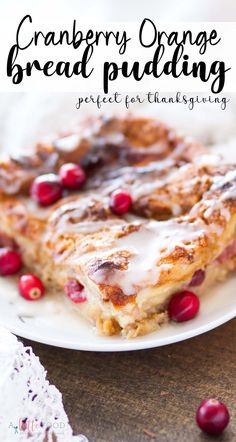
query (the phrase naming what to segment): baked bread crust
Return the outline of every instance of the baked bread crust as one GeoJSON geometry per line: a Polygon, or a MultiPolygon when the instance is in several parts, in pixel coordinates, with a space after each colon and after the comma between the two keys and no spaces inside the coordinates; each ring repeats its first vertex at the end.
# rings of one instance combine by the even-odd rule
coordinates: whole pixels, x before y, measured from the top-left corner
{"type": "Polygon", "coordinates": [[[159,121],[129,116],[124,118],[88,120],[74,133],[37,146],[35,156],[9,160],[0,164],[0,209],[1,231],[17,241],[27,267],[40,275],[48,287],[61,289],[69,279],[79,280],[86,288],[88,302],[74,306],[83,315],[95,323],[102,334],[109,335],[121,331],[127,338],[150,332],[167,320],[166,305],[172,294],[188,285],[197,270],[203,269],[212,273],[216,267],[224,268],[224,275],[235,266],[235,252],[233,248],[222,264],[219,259],[235,238],[236,218],[236,170],[234,165],[221,165],[218,157],[208,155],[204,147],[193,141],[180,136],[159,121]],[[56,172],[61,165],[69,161],[79,162],[86,169],[89,179],[83,191],[63,198],[49,209],[39,208],[26,195],[31,181],[41,173],[56,172]],[[121,218],[113,214],[109,207],[109,194],[119,188],[129,189],[133,199],[132,213],[121,218]]]}

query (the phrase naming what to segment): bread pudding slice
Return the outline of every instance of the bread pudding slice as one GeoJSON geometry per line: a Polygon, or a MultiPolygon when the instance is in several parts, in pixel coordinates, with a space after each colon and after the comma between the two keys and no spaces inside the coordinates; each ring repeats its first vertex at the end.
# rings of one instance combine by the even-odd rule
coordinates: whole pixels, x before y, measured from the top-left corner
{"type": "Polygon", "coordinates": [[[99,333],[106,335],[120,333],[129,338],[155,330],[168,319],[167,306],[172,295],[192,284],[193,279],[199,270],[204,271],[206,276],[200,290],[217,279],[221,279],[235,267],[236,257],[235,237],[236,221],[236,170],[234,165],[221,165],[219,160],[206,154],[204,147],[180,137],[160,123],[152,120],[130,117],[123,119],[87,122],[84,129],[61,139],[38,147],[34,157],[14,160],[0,164],[0,218],[1,232],[16,241],[21,251],[26,267],[40,276],[49,289],[60,290],[72,282],[77,281],[83,286],[85,302],[73,305],[75,309],[97,326],[99,333]],[[81,163],[88,174],[88,180],[82,191],[67,195],[48,208],[39,207],[27,195],[30,183],[39,174],[57,171],[61,164],[72,160],[81,163]],[[129,189],[133,202],[130,212],[123,216],[116,216],[110,208],[110,193],[120,188],[129,189]],[[66,150],[66,138],[77,136],[72,148],[66,150]]]}

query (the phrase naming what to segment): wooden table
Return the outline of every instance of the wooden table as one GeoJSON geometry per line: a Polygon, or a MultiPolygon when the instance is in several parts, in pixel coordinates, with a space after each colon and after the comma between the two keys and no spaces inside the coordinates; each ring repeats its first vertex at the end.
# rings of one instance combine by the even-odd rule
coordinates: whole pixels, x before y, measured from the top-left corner
{"type": "Polygon", "coordinates": [[[48,372],[48,379],[59,388],[63,395],[65,408],[75,433],[85,434],[91,442],[146,442],[150,441],[165,442],[200,442],[213,440],[201,433],[195,425],[195,410],[201,400],[210,396],[217,396],[227,403],[231,413],[231,424],[222,436],[216,440],[227,442],[236,440],[236,318],[230,322],[209,333],[181,343],[151,350],[122,353],[94,353],[65,350],[27,341],[23,342],[31,345],[48,372]]]}

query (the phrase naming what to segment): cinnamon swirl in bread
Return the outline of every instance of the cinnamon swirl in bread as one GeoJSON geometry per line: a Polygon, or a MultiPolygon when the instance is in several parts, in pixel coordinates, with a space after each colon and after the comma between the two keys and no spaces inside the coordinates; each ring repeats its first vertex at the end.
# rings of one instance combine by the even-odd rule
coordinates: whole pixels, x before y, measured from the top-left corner
{"type": "Polygon", "coordinates": [[[209,155],[203,146],[189,139],[180,136],[159,121],[130,116],[126,118],[98,119],[89,119],[72,134],[64,135],[44,144],[39,144],[33,156],[8,160],[0,164],[0,220],[2,233],[16,240],[21,250],[25,266],[40,276],[48,288],[63,289],[71,281],[77,281],[83,286],[85,302],[74,304],[75,309],[97,326],[99,332],[108,336],[120,332],[128,338],[153,331],[169,318],[165,310],[171,296],[189,285],[199,270],[204,271],[206,276],[199,290],[218,279],[222,279],[236,265],[236,169],[234,165],[222,165],[218,157],[209,155]],[[69,162],[79,163],[85,169],[88,179],[82,190],[65,195],[56,203],[46,208],[40,207],[28,196],[30,184],[36,176],[47,173],[57,173],[62,164],[69,162]],[[132,205],[128,213],[121,215],[115,214],[110,205],[110,195],[120,189],[126,189],[132,197],[132,205]]]}

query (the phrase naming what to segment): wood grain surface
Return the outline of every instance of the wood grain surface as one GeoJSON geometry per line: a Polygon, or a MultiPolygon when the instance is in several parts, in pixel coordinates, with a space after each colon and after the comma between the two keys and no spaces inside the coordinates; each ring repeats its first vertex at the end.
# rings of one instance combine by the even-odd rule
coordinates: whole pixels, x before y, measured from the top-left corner
{"type": "Polygon", "coordinates": [[[150,350],[122,353],[91,353],[60,349],[24,340],[25,344],[31,345],[48,372],[48,379],[62,391],[65,408],[75,433],[81,433],[87,436],[90,442],[193,442],[198,441],[203,442],[215,440],[225,442],[236,442],[236,320],[235,319],[211,332],[181,343],[150,350]],[[200,401],[211,396],[215,396],[223,400],[230,409],[231,423],[223,435],[216,440],[202,434],[195,424],[195,411],[200,401]]]}

